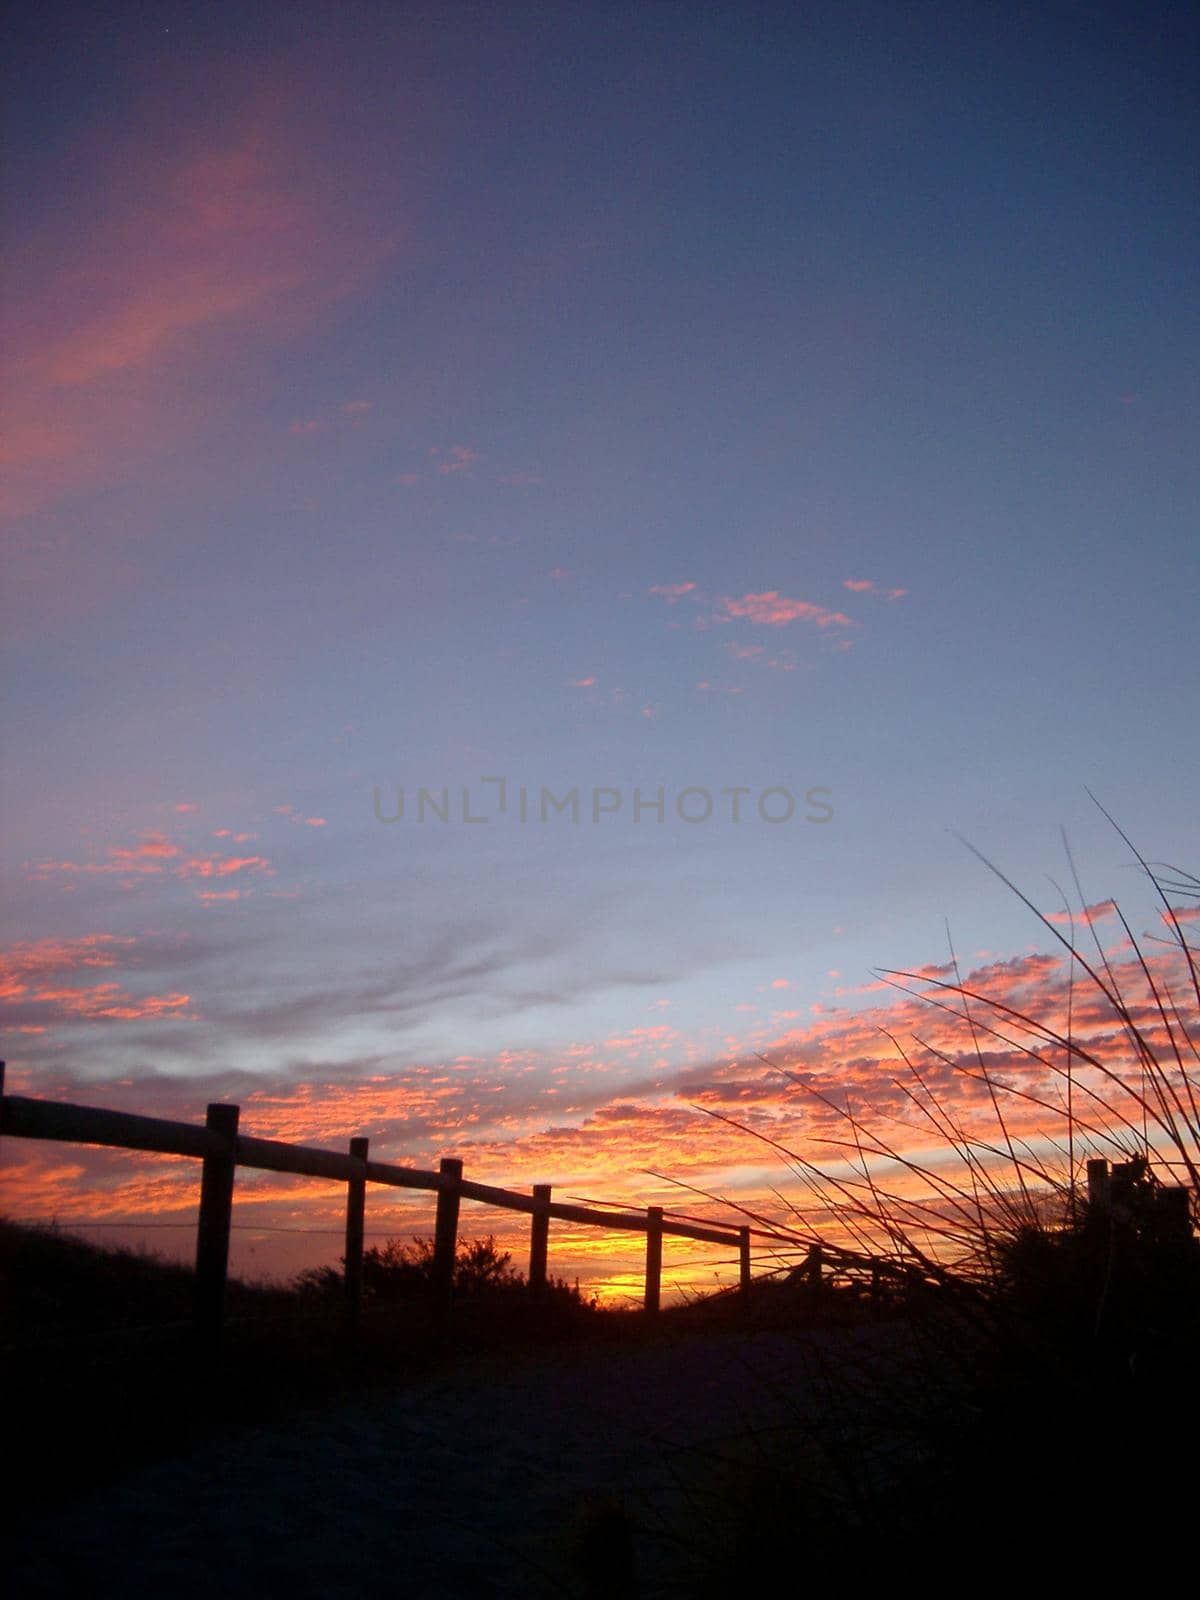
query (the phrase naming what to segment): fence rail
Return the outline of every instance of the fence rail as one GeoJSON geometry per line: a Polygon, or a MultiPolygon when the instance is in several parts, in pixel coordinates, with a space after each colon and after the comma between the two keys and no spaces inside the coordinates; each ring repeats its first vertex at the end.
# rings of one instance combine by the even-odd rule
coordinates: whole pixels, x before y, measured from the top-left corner
{"type": "Polygon", "coordinates": [[[437,1195],[432,1288],[440,1322],[449,1317],[461,1202],[465,1200],[531,1216],[528,1283],[532,1295],[546,1290],[549,1225],[554,1220],[640,1233],[646,1237],[644,1307],[651,1316],[660,1308],[663,1235],[736,1248],[739,1262],[739,1290],[747,1302],[751,1283],[751,1235],[773,1235],[745,1225],[709,1226],[650,1207],[643,1211],[620,1211],[553,1200],[551,1185],[538,1184],[528,1193],[465,1179],[461,1160],[443,1158],[437,1171],[406,1167],[370,1159],[367,1137],[352,1138],[347,1153],[249,1136],[239,1131],[240,1107],[221,1103],[209,1104],[204,1126],[102,1108],[4,1093],[4,1064],[0,1061],[0,1136],[99,1145],[185,1157],[200,1160],[200,1204],[196,1238],[195,1323],[203,1339],[214,1348],[219,1344],[225,1295],[236,1168],[241,1167],[315,1177],[347,1185],[344,1280],[346,1320],[356,1326],[361,1312],[364,1223],[368,1184],[429,1192],[437,1195]]]}

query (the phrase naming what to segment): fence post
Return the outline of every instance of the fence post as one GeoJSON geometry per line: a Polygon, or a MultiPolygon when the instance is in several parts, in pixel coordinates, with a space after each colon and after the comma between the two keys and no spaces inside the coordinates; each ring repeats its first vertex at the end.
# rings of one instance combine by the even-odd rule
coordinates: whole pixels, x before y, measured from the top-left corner
{"type": "Polygon", "coordinates": [[[647,1210],[647,1229],[644,1310],[651,1315],[657,1314],[660,1308],[663,1230],[663,1208],[651,1206],[647,1210]]]}
{"type": "Polygon", "coordinates": [[[751,1257],[750,1228],[743,1225],[739,1230],[739,1293],[743,1309],[749,1310],[751,1290],[751,1257]]]}
{"type": "Polygon", "coordinates": [[[362,1295],[365,1198],[366,1192],[365,1165],[368,1157],[369,1141],[367,1137],[352,1137],[349,1146],[350,1157],[363,1163],[364,1175],[351,1178],[348,1182],[345,1233],[344,1278],[346,1324],[351,1332],[356,1331],[360,1323],[362,1295]]]}
{"type": "Polygon", "coordinates": [[[1111,1181],[1108,1161],[1104,1158],[1088,1159],[1087,1168],[1088,1204],[1093,1216],[1109,1211],[1111,1199],[1111,1181]]]}
{"type": "Polygon", "coordinates": [[[222,1149],[203,1158],[196,1251],[194,1317],[195,1330],[206,1352],[214,1356],[219,1349],[227,1278],[239,1111],[238,1105],[210,1103],[206,1112],[206,1130],[222,1139],[222,1149]]]}
{"type": "Polygon", "coordinates": [[[442,1158],[439,1169],[442,1181],[438,1191],[436,1214],[434,1252],[432,1267],[435,1314],[439,1328],[443,1332],[448,1324],[453,1287],[457,1250],[457,1239],[463,1164],[458,1158],[442,1158]]]}
{"type": "Polygon", "coordinates": [[[822,1284],[822,1272],[823,1254],[822,1247],[818,1242],[808,1246],[806,1261],[806,1278],[810,1308],[815,1309],[818,1305],[822,1284]]]}
{"type": "Polygon", "coordinates": [[[553,1186],[546,1184],[533,1185],[533,1196],[535,1208],[532,1214],[530,1244],[529,1287],[532,1294],[539,1295],[545,1291],[547,1279],[548,1237],[550,1220],[548,1208],[553,1186]]]}

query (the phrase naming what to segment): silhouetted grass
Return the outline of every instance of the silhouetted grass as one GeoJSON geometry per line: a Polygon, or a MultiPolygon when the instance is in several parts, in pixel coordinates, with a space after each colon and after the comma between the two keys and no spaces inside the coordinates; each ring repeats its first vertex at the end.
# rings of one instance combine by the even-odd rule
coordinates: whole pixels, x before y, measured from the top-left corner
{"type": "MultiPolygon", "coordinates": [[[[722,1530],[698,1558],[693,1593],[724,1593],[731,1583],[768,1582],[778,1560],[771,1529],[789,1525],[806,1551],[809,1577],[842,1573],[849,1539],[860,1571],[869,1554],[886,1572],[905,1548],[947,1565],[989,1554],[1000,1537],[1009,1560],[1035,1554],[1063,1572],[1117,1526],[1142,1549],[1149,1536],[1176,1537],[1192,1513],[1191,1486],[1176,1453],[1200,1421],[1193,1373],[1200,1332],[1200,1094],[1200,966],[1176,900],[1200,898],[1200,879],[1177,868],[1153,868],[1130,845],[1157,902],[1164,934],[1138,938],[1118,907],[1124,950],[1107,951],[1089,918],[1051,918],[992,866],[1064,950],[1069,974],[1061,1014],[1037,1015],[967,979],[890,971],[884,977],[958,1026],[961,1046],[894,1039],[904,1116],[876,1111],[768,1061],[824,1114],[813,1143],[840,1153],[835,1163],[773,1143],[803,1192],[782,1226],[798,1256],[825,1239],[887,1286],[885,1299],[906,1324],[906,1355],[841,1383],[849,1412],[868,1423],[846,1429],[841,1456],[808,1432],[772,1446],[768,1459],[742,1463],[696,1518],[696,1527],[722,1530]],[[980,1087],[991,1128],[959,1115],[932,1068],[948,1068],[980,1087]],[[1088,1187],[1087,1161],[1111,1162],[1111,1195],[1088,1187]],[[892,1452],[895,1471],[871,1482],[880,1449],[892,1452]],[[937,1161],[909,1153],[917,1140],[945,1152],[937,1161]],[[996,1048],[1024,1071],[995,1069],[996,1048]],[[1032,1131],[1017,1113],[1032,1107],[1042,1125],[1032,1131]]],[[[777,1218],[743,1207],[748,1221],[782,1227],[777,1218]]],[[[761,1141],[761,1132],[721,1113],[709,1112],[761,1141]]]]}

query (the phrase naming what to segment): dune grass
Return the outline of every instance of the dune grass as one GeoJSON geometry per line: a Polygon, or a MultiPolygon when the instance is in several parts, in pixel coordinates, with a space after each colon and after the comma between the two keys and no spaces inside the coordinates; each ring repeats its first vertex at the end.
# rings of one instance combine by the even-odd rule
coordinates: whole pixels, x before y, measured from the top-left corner
{"type": "MultiPolygon", "coordinates": [[[[838,1259],[883,1278],[909,1324],[916,1361],[865,1372],[849,1403],[874,1422],[874,1447],[860,1440],[848,1477],[869,1481],[871,1452],[881,1441],[894,1452],[898,1471],[857,1505],[812,1487],[812,1440],[798,1441],[791,1466],[785,1452],[707,1509],[705,1525],[726,1528],[695,1592],[717,1593],[734,1578],[766,1581],[772,1568],[763,1504],[801,1529],[815,1506],[819,1527],[807,1529],[816,1572],[837,1573],[850,1535],[861,1555],[924,1551],[943,1564],[984,1554],[1003,1526],[1006,1559],[1031,1556],[1051,1529],[1047,1558],[1066,1567],[1119,1526],[1137,1543],[1150,1532],[1177,1539],[1189,1514],[1190,1488],[1172,1460],[1200,1422],[1193,1369],[1200,1338],[1200,964],[1187,932],[1200,892],[1195,874],[1147,862],[1121,832],[1144,875],[1163,931],[1139,937],[1119,905],[1104,903],[1121,932],[1116,948],[1105,945],[1071,866],[1078,906],[1046,913],[990,862],[984,863],[1028,907],[1062,952],[1063,978],[1047,1011],[1032,1010],[962,974],[953,953],[945,974],[889,971],[880,975],[942,1023],[936,1039],[890,1037],[897,1067],[883,1111],[821,1086],[820,1077],[760,1056],[819,1113],[812,1153],[767,1139],[798,1187],[783,1219],[743,1206],[747,1220],[783,1230],[798,1257],[831,1238],[840,1241],[838,1259]],[[955,1107],[947,1073],[973,1085],[970,1119],[955,1107]],[[1038,1532],[1033,1505],[1042,1505],[1047,1524],[1038,1532]]],[[[762,1130],[709,1111],[761,1142],[762,1130]]]]}

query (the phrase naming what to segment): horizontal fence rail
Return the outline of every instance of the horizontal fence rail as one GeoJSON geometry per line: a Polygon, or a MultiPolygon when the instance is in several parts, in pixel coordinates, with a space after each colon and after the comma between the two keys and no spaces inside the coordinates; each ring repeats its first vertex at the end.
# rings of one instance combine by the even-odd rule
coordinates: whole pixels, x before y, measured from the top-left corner
{"type": "MultiPolygon", "coordinates": [[[[531,1216],[529,1289],[535,1295],[546,1290],[549,1223],[553,1220],[643,1234],[646,1239],[644,1307],[651,1315],[660,1308],[663,1235],[723,1246],[737,1251],[740,1297],[747,1302],[751,1287],[751,1235],[795,1248],[795,1238],[747,1225],[712,1226],[650,1206],[644,1212],[554,1201],[550,1185],[535,1185],[529,1193],[465,1179],[459,1159],[443,1158],[437,1172],[371,1160],[366,1137],[353,1137],[347,1153],[249,1136],[240,1131],[238,1106],[210,1103],[204,1126],[107,1109],[3,1093],[4,1064],[0,1061],[0,1132],[3,1136],[114,1147],[197,1159],[201,1162],[200,1208],[197,1226],[195,1323],[206,1345],[219,1346],[226,1283],[235,1174],[239,1167],[327,1179],[347,1186],[344,1286],[347,1323],[357,1326],[361,1310],[365,1198],[368,1184],[430,1192],[437,1196],[432,1284],[440,1323],[449,1315],[462,1200],[531,1216]]],[[[819,1279],[820,1254],[814,1262],[819,1279]]]]}

